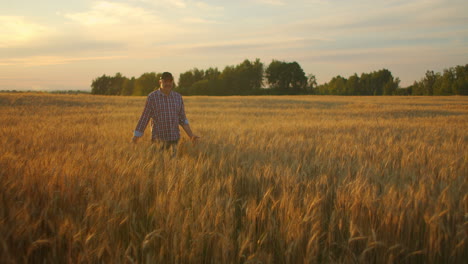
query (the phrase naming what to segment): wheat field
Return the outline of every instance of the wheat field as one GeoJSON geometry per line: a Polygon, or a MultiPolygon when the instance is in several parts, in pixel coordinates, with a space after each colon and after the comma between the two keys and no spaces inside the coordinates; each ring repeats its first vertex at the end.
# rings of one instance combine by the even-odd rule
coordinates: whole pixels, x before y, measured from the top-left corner
{"type": "Polygon", "coordinates": [[[133,130],[144,107],[145,97],[107,97],[103,96],[32,94],[0,94],[0,263],[463,263],[468,257],[468,97],[343,97],[311,96],[213,97],[184,97],[185,107],[193,132],[203,137],[198,144],[191,144],[183,134],[175,159],[155,148],[150,141],[150,126],[139,144],[130,143],[133,130]]]}

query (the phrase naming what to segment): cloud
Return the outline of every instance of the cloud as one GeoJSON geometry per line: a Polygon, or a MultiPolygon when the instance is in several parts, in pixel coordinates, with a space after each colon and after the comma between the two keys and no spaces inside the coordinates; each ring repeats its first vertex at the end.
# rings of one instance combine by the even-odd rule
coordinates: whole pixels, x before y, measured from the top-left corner
{"type": "Polygon", "coordinates": [[[288,22],[289,25],[300,27],[323,32],[343,34],[370,33],[375,32],[379,30],[385,33],[389,31],[393,31],[397,32],[410,30],[438,28],[445,26],[459,25],[463,21],[468,22],[466,13],[461,6],[468,7],[468,5],[458,0],[450,1],[460,3],[447,5],[446,1],[434,0],[398,1],[385,1],[379,2],[365,0],[360,2],[340,1],[338,5],[335,1],[316,1],[316,6],[310,10],[310,16],[300,16],[288,22]]]}
{"type": "Polygon", "coordinates": [[[197,1],[175,0],[160,0],[156,1],[152,0],[133,0],[133,2],[142,3],[152,7],[161,12],[177,12],[182,10],[186,10],[191,11],[194,13],[201,12],[212,12],[210,11],[218,12],[224,10],[224,7],[220,5],[216,5],[210,4],[204,1],[197,1]]]}
{"type": "MultiPolygon", "coordinates": [[[[360,48],[358,47],[374,48],[394,46],[399,47],[405,46],[410,47],[424,43],[429,46],[443,44],[446,48],[448,42],[452,42],[456,39],[460,40],[460,34],[465,37],[467,32],[460,29],[460,24],[468,24],[468,18],[460,6],[444,5],[440,1],[430,0],[426,1],[415,1],[407,2],[397,1],[372,3],[368,1],[357,3],[340,2],[340,5],[334,5],[330,2],[323,1],[317,8],[317,15],[311,14],[312,19],[301,16],[283,24],[273,24],[265,27],[263,34],[267,35],[290,36],[316,36],[330,41],[320,44],[320,49],[360,48]]],[[[314,44],[311,48],[319,48],[314,44]]]]}
{"type": "Polygon", "coordinates": [[[195,7],[200,11],[211,12],[209,11],[218,12],[224,10],[224,7],[222,6],[217,6],[209,4],[205,2],[204,2],[199,1],[194,3],[194,7],[195,7]]]}
{"type": "Polygon", "coordinates": [[[221,23],[215,20],[210,20],[198,17],[187,17],[180,20],[184,23],[189,24],[218,24],[221,23]]]}
{"type": "Polygon", "coordinates": [[[285,5],[284,1],[280,0],[256,0],[256,2],[258,2],[262,4],[265,4],[275,6],[281,6],[285,5]]]}
{"type": "Polygon", "coordinates": [[[178,9],[186,8],[187,6],[187,1],[181,0],[160,0],[156,1],[152,0],[132,0],[133,2],[137,2],[147,4],[161,9],[180,8],[178,9]]]}
{"type": "Polygon", "coordinates": [[[162,2],[167,5],[171,5],[178,8],[186,8],[187,4],[186,5],[186,1],[180,0],[165,0],[161,1],[161,0],[159,1],[162,2]]]}
{"type": "MultiPolygon", "coordinates": [[[[8,26],[0,28],[0,56],[0,66],[15,65],[31,66],[73,63],[80,60],[70,59],[69,54],[84,57],[81,61],[92,60],[107,60],[116,56],[138,58],[155,58],[174,50],[172,46],[178,42],[184,42],[188,39],[196,41],[204,38],[210,29],[204,27],[193,30],[200,25],[214,25],[219,23],[215,20],[189,15],[199,13],[192,10],[183,10],[188,4],[182,0],[177,6],[184,12],[190,12],[180,20],[174,19],[174,13],[160,12],[154,8],[144,8],[141,3],[119,3],[107,1],[98,1],[90,5],[87,9],[74,12],[55,12],[55,14],[66,19],[62,24],[54,26],[57,31],[44,37],[43,33],[47,31],[47,27],[31,23],[20,17],[0,17],[0,22],[8,26]],[[165,43],[169,43],[165,48],[165,43]]],[[[201,2],[190,2],[190,6],[198,10],[221,10],[223,9],[201,2]]]]}
{"type": "Polygon", "coordinates": [[[127,4],[103,1],[94,3],[90,10],[84,12],[72,13],[67,13],[63,16],[79,24],[87,26],[106,25],[117,25],[131,22],[140,24],[156,22],[157,18],[146,10],[140,7],[131,6],[127,4]]]}
{"type": "Polygon", "coordinates": [[[76,32],[72,32],[70,33],[64,33],[61,35],[55,35],[45,39],[40,39],[23,45],[19,45],[12,47],[0,47],[0,60],[2,59],[20,57],[47,56],[66,56],[70,54],[85,56],[85,57],[95,53],[102,55],[106,55],[114,53],[120,50],[126,50],[127,46],[125,43],[121,42],[102,41],[97,39],[87,39],[76,32]]]}
{"type": "Polygon", "coordinates": [[[0,66],[42,66],[51,65],[68,64],[73,62],[86,61],[108,60],[121,59],[126,57],[124,56],[105,56],[83,57],[76,57],[54,56],[30,56],[32,57],[15,58],[0,60],[0,66]]]}
{"type": "Polygon", "coordinates": [[[93,4],[88,11],[72,13],[67,13],[63,16],[73,22],[75,26],[73,29],[85,38],[90,40],[95,39],[104,42],[117,42],[124,43],[129,50],[148,48],[155,42],[166,42],[179,34],[183,34],[186,30],[172,21],[159,15],[151,9],[146,9],[142,7],[121,3],[102,1],[93,4]]]}
{"type": "Polygon", "coordinates": [[[233,40],[220,40],[197,42],[182,44],[177,44],[165,46],[161,46],[161,48],[169,48],[173,53],[182,52],[191,52],[196,51],[196,53],[205,54],[225,54],[226,52],[234,54],[239,54],[248,51],[256,51],[277,50],[277,51],[287,49],[300,49],[308,46],[314,43],[318,43],[330,41],[326,39],[314,38],[276,38],[271,36],[267,38],[262,37],[256,38],[248,38],[233,40]]]}
{"type": "Polygon", "coordinates": [[[27,19],[23,17],[17,16],[0,16],[0,25],[2,25],[0,28],[0,48],[13,47],[27,43],[39,38],[43,37],[51,33],[50,29],[42,25],[32,22],[27,19]]]}

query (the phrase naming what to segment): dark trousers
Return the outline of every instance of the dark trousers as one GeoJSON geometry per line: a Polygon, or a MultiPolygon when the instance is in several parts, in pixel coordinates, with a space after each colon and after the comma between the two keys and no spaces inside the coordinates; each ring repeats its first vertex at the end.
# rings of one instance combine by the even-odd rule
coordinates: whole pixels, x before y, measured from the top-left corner
{"type": "Polygon", "coordinates": [[[172,141],[165,141],[154,139],[152,141],[160,151],[166,151],[170,150],[172,153],[170,154],[174,157],[176,155],[177,149],[178,140],[172,141]]]}

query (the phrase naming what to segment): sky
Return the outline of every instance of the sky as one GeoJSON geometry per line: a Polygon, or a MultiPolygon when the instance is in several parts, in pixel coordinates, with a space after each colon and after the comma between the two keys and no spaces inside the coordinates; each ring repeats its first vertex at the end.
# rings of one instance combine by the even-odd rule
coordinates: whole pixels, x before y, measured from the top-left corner
{"type": "Polygon", "coordinates": [[[92,80],[104,74],[113,76],[118,72],[127,77],[139,77],[142,73],[171,71],[177,80],[179,74],[194,68],[205,69],[216,67],[221,71],[227,66],[237,65],[246,59],[251,60],[259,58],[266,68],[273,59],[288,62],[298,61],[305,73],[315,75],[319,84],[330,81],[335,75],[348,76],[386,69],[401,80],[400,86],[405,87],[422,78],[427,70],[441,72],[446,68],[468,64],[468,1],[464,0],[346,0],[240,0],[234,1],[194,0],[122,0],[118,1],[84,0],[0,0],[0,90],[89,90],[92,80]]]}

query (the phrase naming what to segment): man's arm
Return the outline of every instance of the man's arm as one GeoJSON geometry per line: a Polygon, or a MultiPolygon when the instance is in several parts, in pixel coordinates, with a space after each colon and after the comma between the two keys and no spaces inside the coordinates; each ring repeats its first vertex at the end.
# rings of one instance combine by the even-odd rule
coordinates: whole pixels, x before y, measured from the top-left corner
{"type": "Polygon", "coordinates": [[[135,143],[142,137],[144,132],[151,117],[151,105],[150,98],[148,95],[146,102],[145,107],[139,120],[135,129],[133,139],[132,137],[132,142],[135,143]]]}
{"type": "Polygon", "coordinates": [[[193,142],[199,139],[200,137],[196,135],[194,135],[191,129],[188,121],[185,114],[185,110],[183,101],[182,99],[182,103],[181,108],[179,114],[179,123],[182,127],[186,133],[192,141],[193,142]]]}
{"type": "Polygon", "coordinates": [[[194,134],[193,133],[191,129],[189,124],[187,123],[181,125],[184,130],[191,140],[194,141],[198,140],[200,137],[194,134]]]}

